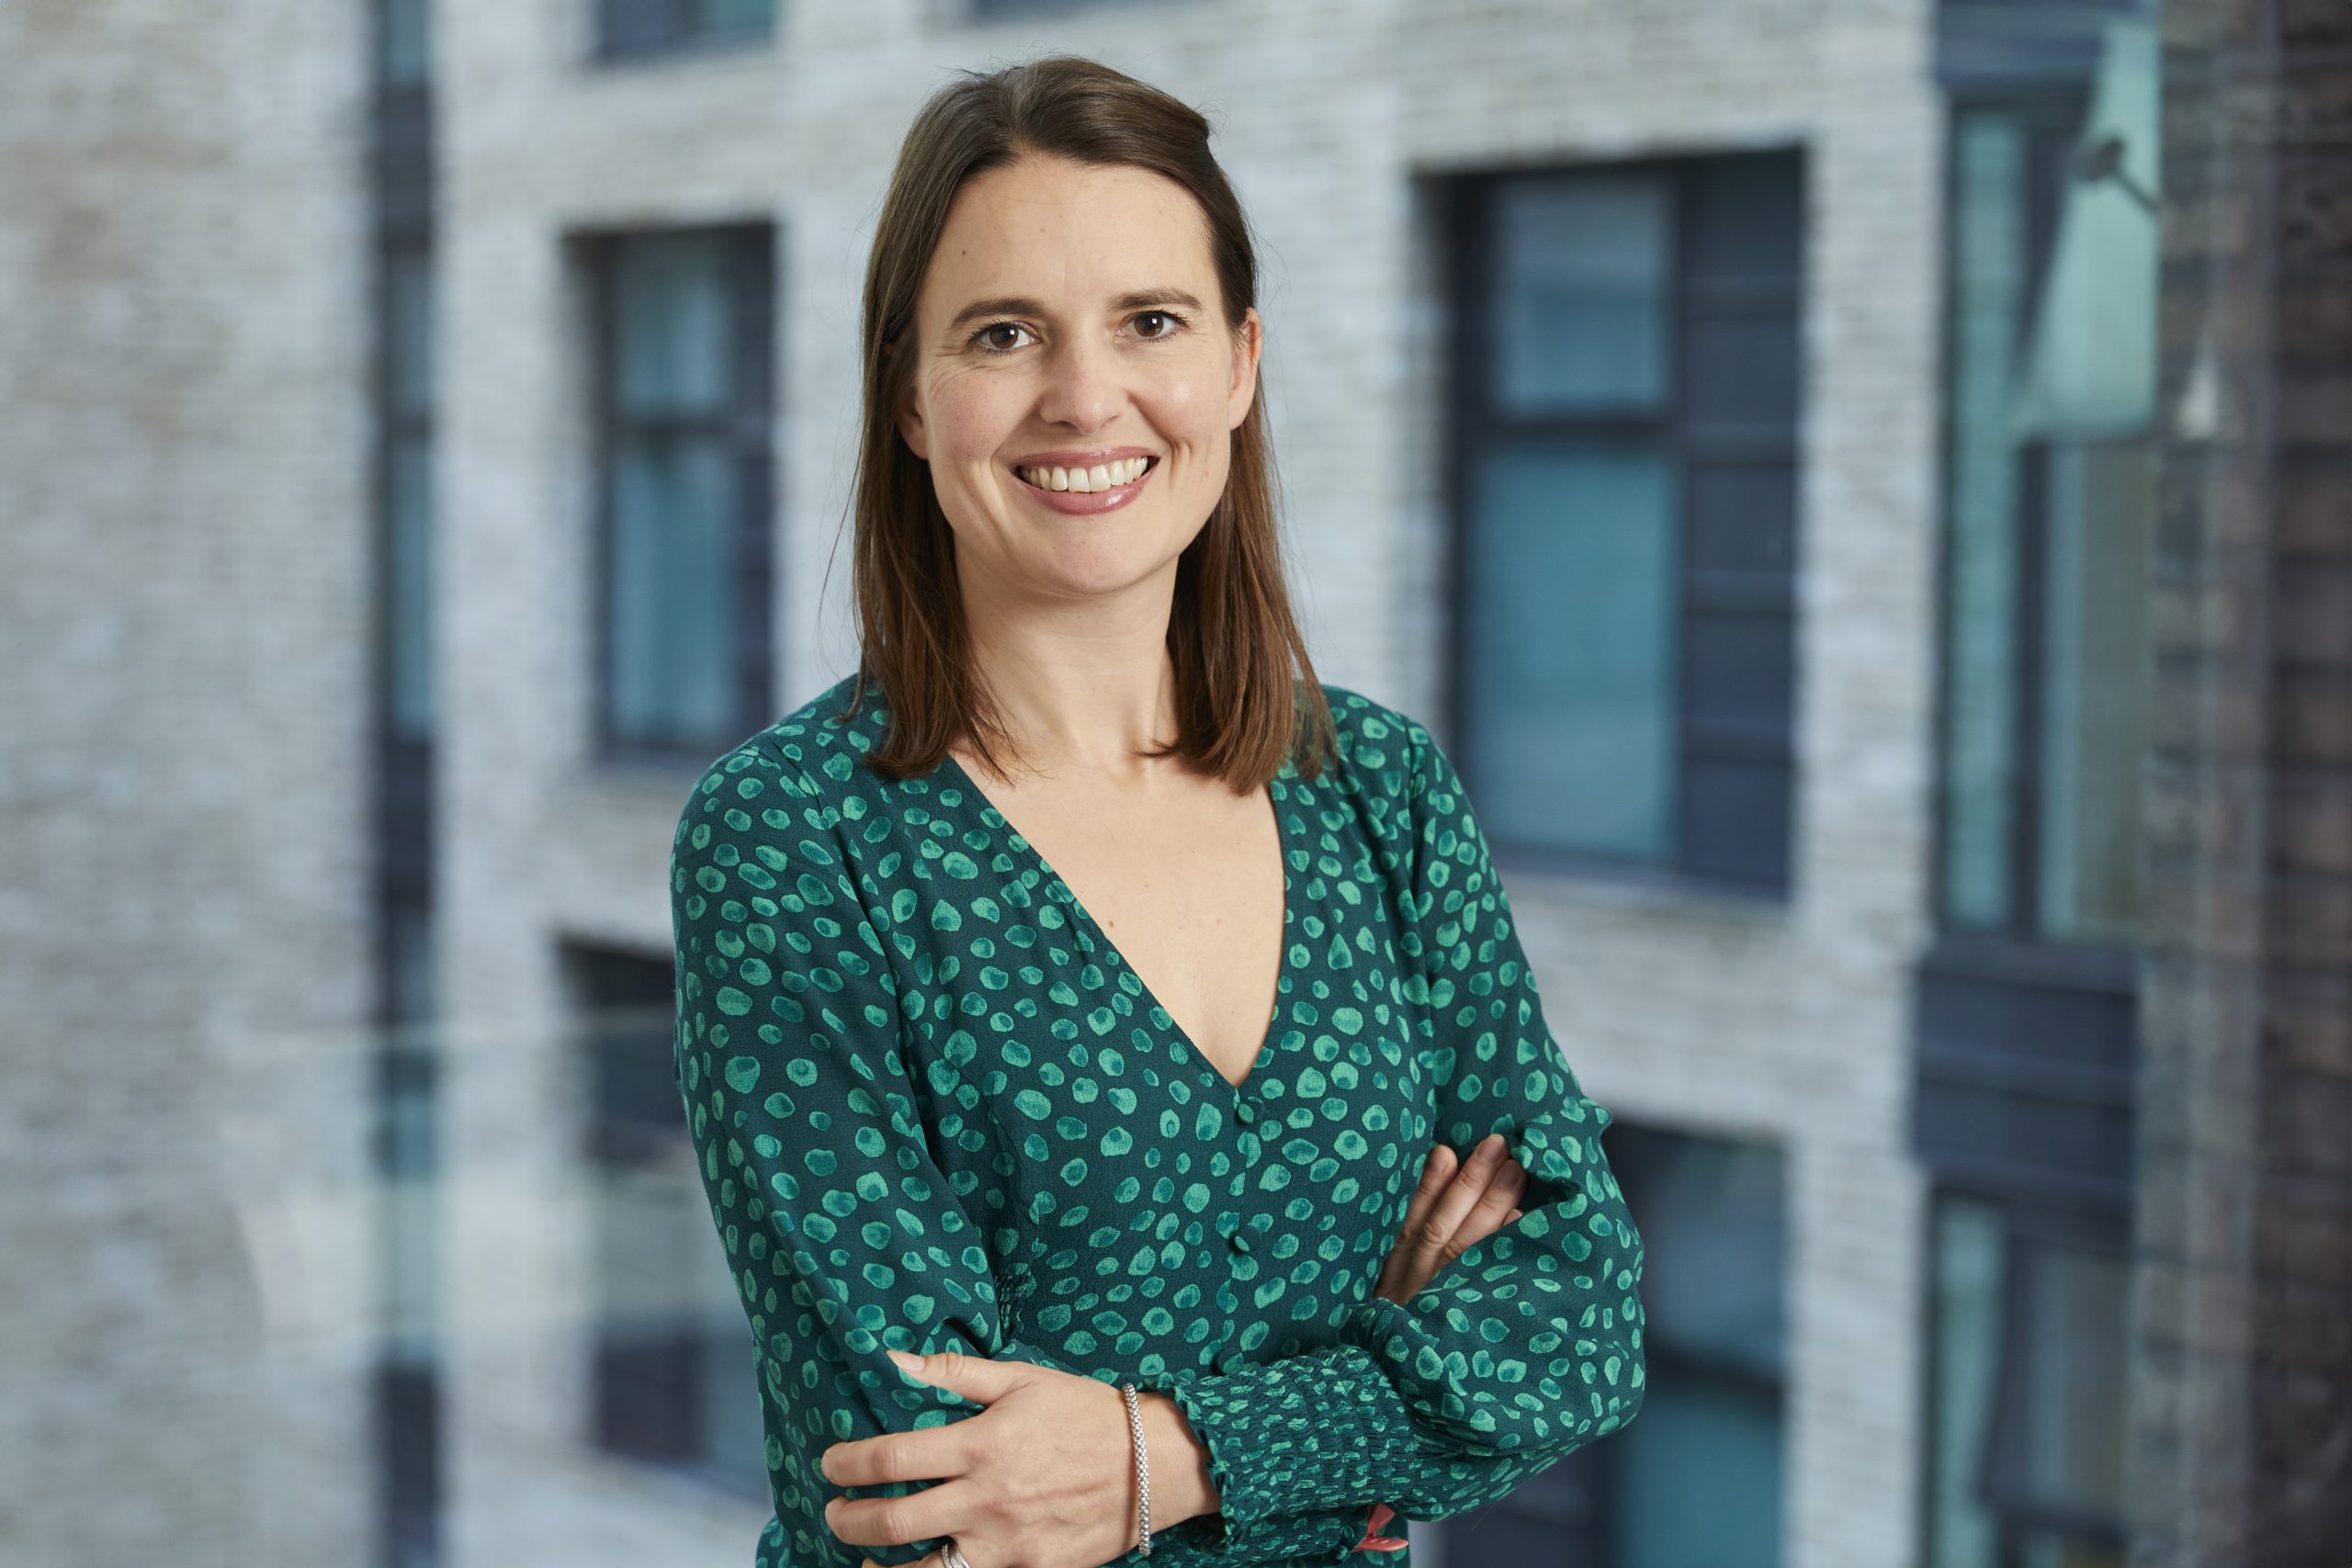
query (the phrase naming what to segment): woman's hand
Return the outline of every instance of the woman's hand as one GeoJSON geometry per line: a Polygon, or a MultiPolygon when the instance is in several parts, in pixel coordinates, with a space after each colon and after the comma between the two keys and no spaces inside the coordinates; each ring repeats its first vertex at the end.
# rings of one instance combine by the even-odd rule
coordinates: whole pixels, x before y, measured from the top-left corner
{"type": "Polygon", "coordinates": [[[1525,1190],[1527,1174],[1508,1154],[1507,1139],[1494,1133],[1475,1147],[1467,1162],[1461,1162],[1448,1145],[1435,1144],[1426,1158],[1422,1176],[1374,1293],[1402,1304],[1419,1292],[1439,1270],[1472,1246],[1521,1215],[1516,1205],[1525,1190]]]}
{"type": "MultiPolygon", "coordinates": [[[[834,1444],[819,1458],[825,1479],[842,1488],[933,1479],[939,1483],[899,1496],[834,1500],[826,1509],[825,1524],[838,1540],[855,1546],[895,1545],[950,1536],[974,1564],[1017,1562],[1031,1568],[1092,1568],[1116,1560],[1138,1544],[1133,1441],[1124,1394],[1113,1384],[1018,1360],[994,1360],[949,1349],[919,1358],[891,1351],[910,1377],[967,1395],[988,1407],[979,1413],[936,1426],[834,1444]]],[[[1175,1460],[1154,1442],[1153,1458],[1175,1460]]],[[[1166,1511],[1155,1506],[1155,1536],[1166,1511]]]]}

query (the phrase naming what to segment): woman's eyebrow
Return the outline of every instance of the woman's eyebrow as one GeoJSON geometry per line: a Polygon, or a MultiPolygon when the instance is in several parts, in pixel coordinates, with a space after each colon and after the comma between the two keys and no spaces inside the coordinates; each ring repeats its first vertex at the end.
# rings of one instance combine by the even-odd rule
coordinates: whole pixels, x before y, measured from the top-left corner
{"type": "MultiPolygon", "coordinates": [[[[975,301],[962,309],[946,328],[950,333],[980,318],[1012,315],[1043,316],[1049,314],[1042,302],[1023,297],[1003,297],[975,301]]],[[[1170,288],[1126,291],[1110,300],[1111,308],[1117,310],[1138,310],[1159,304],[1179,305],[1199,313],[1204,308],[1198,299],[1184,289],[1170,288]]]]}

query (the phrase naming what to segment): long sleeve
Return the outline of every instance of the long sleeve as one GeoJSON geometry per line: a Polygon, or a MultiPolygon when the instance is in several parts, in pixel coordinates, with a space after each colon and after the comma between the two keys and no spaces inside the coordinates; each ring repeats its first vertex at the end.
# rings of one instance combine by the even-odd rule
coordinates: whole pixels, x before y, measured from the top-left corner
{"type": "Polygon", "coordinates": [[[1410,995],[1430,1033],[1425,1055],[1435,1082],[1436,1137],[1461,1150],[1499,1130],[1530,1179],[1520,1218],[1467,1249],[1406,1305],[1372,1295],[1346,1309],[1340,1344],[1221,1373],[1181,1373],[1165,1383],[1207,1450],[1222,1503],[1198,1533],[1206,1549],[1238,1563],[1322,1511],[1387,1503],[1409,1518],[1440,1519],[1491,1503],[1570,1451],[1630,1422],[1640,1404],[1645,1377],[1639,1298],[1642,1245],[1601,1147],[1610,1114],[1582,1092],[1548,1026],[1488,848],[1447,757],[1424,729],[1409,725],[1399,748],[1409,776],[1403,807],[1385,833],[1403,897],[1404,949],[1419,971],[1410,995]]]}
{"type": "Polygon", "coordinates": [[[975,1401],[907,1375],[885,1352],[949,1349],[1074,1371],[1009,1333],[983,1227],[967,1210],[978,1183],[964,1161],[951,1177],[933,1153],[967,1131],[952,1099],[933,1121],[938,1098],[914,1080],[900,1048],[899,990],[876,920],[862,907],[833,810],[764,750],[750,744],[710,765],[689,797],[676,829],[671,867],[676,991],[675,1067],[689,1129],[721,1240],[754,1340],[775,1517],[759,1558],[763,1564],[911,1563],[937,1541],[874,1548],[843,1544],[827,1530],[821,1510],[833,1495],[897,1495],[920,1487],[841,1488],[824,1479],[818,1461],[832,1444],[956,1420],[982,1409],[975,1401]]]}

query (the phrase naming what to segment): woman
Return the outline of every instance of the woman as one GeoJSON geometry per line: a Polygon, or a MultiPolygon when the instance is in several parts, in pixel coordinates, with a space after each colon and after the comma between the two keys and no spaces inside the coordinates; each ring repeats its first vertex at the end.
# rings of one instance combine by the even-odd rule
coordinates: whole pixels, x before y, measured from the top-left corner
{"type": "Polygon", "coordinates": [[[709,766],[683,810],[673,853],[680,1083],[718,1228],[755,1337],[775,1510],[757,1562],[1080,1568],[1159,1552],[1183,1563],[1329,1563],[1402,1545],[1389,1513],[1437,1519],[1477,1506],[1634,1415],[1643,1391],[1639,1240],[1600,1147],[1608,1113],[1582,1094],[1550,1032],[1485,843],[1444,753],[1411,718],[1314,677],[1283,594],[1261,400],[1254,259],[1243,219],[1193,109],[1100,63],[1060,56],[958,82],[930,101],[907,136],[872,251],[865,303],[865,425],[855,505],[861,670],[709,766]]]}

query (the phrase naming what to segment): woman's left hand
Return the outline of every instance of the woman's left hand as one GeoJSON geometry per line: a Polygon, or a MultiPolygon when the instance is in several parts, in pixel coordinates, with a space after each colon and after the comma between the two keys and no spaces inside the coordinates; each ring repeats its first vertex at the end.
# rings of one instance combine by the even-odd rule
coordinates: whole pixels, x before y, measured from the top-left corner
{"type": "Polygon", "coordinates": [[[949,1349],[919,1358],[889,1352],[910,1375],[987,1405],[983,1412],[944,1424],[831,1445],[819,1459],[825,1478],[842,1488],[935,1479],[938,1483],[899,1496],[833,1500],[826,1509],[826,1524],[839,1541],[862,1546],[903,1544],[930,1538],[951,1537],[975,1568],[1018,1562],[1032,1568],[1099,1568],[1138,1544],[1132,1437],[1124,1395],[1114,1385],[1018,1360],[998,1361],[949,1349]]]}

